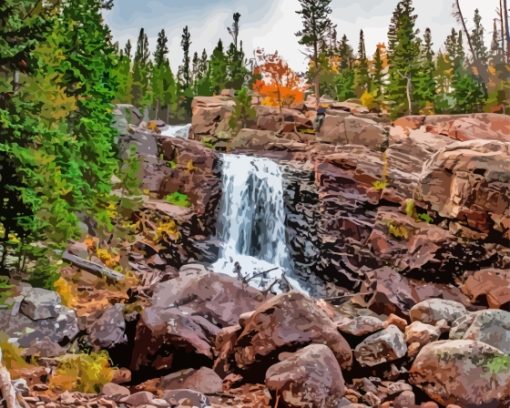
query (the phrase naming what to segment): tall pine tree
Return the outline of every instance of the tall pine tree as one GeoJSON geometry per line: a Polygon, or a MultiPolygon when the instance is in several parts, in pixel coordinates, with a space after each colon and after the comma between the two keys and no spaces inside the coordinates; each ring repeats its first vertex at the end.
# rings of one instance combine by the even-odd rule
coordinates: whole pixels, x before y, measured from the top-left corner
{"type": "Polygon", "coordinates": [[[370,81],[368,59],[366,53],[365,41],[364,34],[363,30],[360,30],[358,53],[355,69],[355,85],[357,96],[359,97],[365,92],[370,90],[370,81]]]}

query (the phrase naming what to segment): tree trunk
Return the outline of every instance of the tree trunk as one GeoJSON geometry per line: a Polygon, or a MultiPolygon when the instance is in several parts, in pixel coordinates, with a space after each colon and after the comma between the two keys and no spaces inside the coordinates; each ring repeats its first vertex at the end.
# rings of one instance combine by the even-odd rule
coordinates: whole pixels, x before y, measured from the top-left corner
{"type": "Polygon", "coordinates": [[[486,84],[488,79],[487,73],[475,52],[472,42],[471,37],[467,28],[465,20],[463,16],[462,10],[460,6],[460,0],[455,0],[456,5],[459,18],[461,24],[465,35],[467,39],[469,48],[472,55],[473,61],[478,72],[477,73],[479,77],[481,77],[482,81],[486,84]]]}
{"type": "Polygon", "coordinates": [[[412,98],[411,91],[412,81],[411,76],[409,73],[406,78],[407,78],[406,90],[406,94],[408,102],[408,115],[412,115],[412,98]]]}
{"type": "Polygon", "coordinates": [[[504,22],[505,31],[506,43],[506,61],[509,65],[510,63],[510,35],[509,22],[508,9],[508,5],[507,0],[502,0],[502,4],[503,8],[502,10],[504,22]]]}

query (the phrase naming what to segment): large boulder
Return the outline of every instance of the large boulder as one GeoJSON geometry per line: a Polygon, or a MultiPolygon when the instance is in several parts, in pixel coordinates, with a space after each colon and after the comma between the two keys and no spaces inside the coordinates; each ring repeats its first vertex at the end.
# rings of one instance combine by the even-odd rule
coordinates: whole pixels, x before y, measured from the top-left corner
{"type": "Polygon", "coordinates": [[[59,314],[62,305],[60,296],[55,292],[40,288],[31,288],[27,290],[21,305],[21,312],[26,316],[35,321],[56,318],[59,314]]]}
{"type": "Polygon", "coordinates": [[[464,283],[461,287],[462,291],[468,296],[473,303],[485,303],[492,308],[499,308],[510,311],[510,270],[504,270],[500,269],[488,268],[473,273],[469,275],[464,283]]]}
{"type": "Polygon", "coordinates": [[[221,327],[235,324],[240,314],[255,309],[263,300],[262,294],[255,289],[243,287],[242,283],[228,276],[209,272],[200,265],[187,265],[181,268],[180,277],[155,285],[150,307],[146,307],[140,316],[135,335],[131,367],[135,372],[145,368],[160,370],[170,368],[177,369],[210,365],[213,358],[212,347],[221,327]]]}
{"type": "Polygon", "coordinates": [[[324,143],[341,144],[343,145],[348,144],[362,145],[374,150],[378,150],[382,148],[386,142],[387,138],[384,128],[376,122],[370,119],[350,115],[343,113],[338,113],[334,115],[327,115],[324,120],[319,133],[319,140],[324,143]]]}
{"type": "Polygon", "coordinates": [[[221,378],[211,369],[206,367],[203,367],[197,370],[189,369],[180,371],[173,373],[161,378],[160,387],[166,390],[188,389],[205,394],[210,394],[221,393],[223,390],[223,383],[221,378]]]}
{"type": "Polygon", "coordinates": [[[287,357],[282,361],[272,366],[267,370],[265,381],[266,385],[280,400],[285,407],[294,408],[304,407],[317,408],[337,406],[345,393],[345,386],[342,372],[334,354],[327,346],[320,344],[312,344],[287,357]]]}
{"type": "Polygon", "coordinates": [[[510,357],[499,350],[484,343],[472,340],[452,340],[430,343],[424,347],[417,356],[410,371],[410,382],[421,389],[432,399],[443,406],[453,404],[463,407],[506,407],[510,402],[510,357]]]}
{"type": "Polygon", "coordinates": [[[313,300],[302,294],[295,291],[279,295],[267,301],[258,307],[252,315],[247,319],[234,347],[235,361],[238,367],[243,370],[261,365],[267,367],[279,352],[296,350],[312,343],[326,344],[333,352],[341,367],[348,369],[352,363],[352,353],[349,345],[339,333],[334,323],[328,316],[313,300]]]}
{"type": "Polygon", "coordinates": [[[412,307],[409,314],[412,321],[419,321],[423,323],[434,325],[441,320],[445,320],[448,324],[452,324],[456,320],[469,313],[468,312],[463,304],[455,301],[436,298],[428,299],[421,302],[412,307]]]}
{"type": "Polygon", "coordinates": [[[228,96],[216,96],[206,97],[203,96],[199,97],[195,97],[192,102],[192,125],[191,132],[194,138],[200,140],[201,137],[214,135],[218,127],[223,120],[230,115],[230,113],[235,105],[234,100],[228,96]]]}
{"type": "Polygon", "coordinates": [[[100,317],[93,322],[88,331],[90,340],[93,345],[101,349],[110,349],[116,346],[127,344],[126,327],[126,323],[123,312],[123,304],[116,304],[103,312],[100,317]]]}
{"type": "Polygon", "coordinates": [[[354,353],[355,358],[361,366],[367,367],[371,367],[385,363],[391,362],[400,359],[406,355],[407,349],[403,334],[395,325],[390,325],[385,329],[380,331],[369,336],[356,346],[354,353]]]}
{"type": "Polygon", "coordinates": [[[441,150],[434,155],[425,163],[418,186],[420,198],[429,204],[431,208],[443,217],[456,220],[474,230],[487,233],[493,229],[502,233],[504,237],[510,238],[510,179],[508,175],[510,171],[510,143],[506,143],[494,141],[473,140],[471,141],[454,143],[441,150]]]}
{"type": "Polygon", "coordinates": [[[464,316],[455,321],[450,332],[450,339],[455,339],[476,340],[490,345],[510,355],[510,313],[502,310],[481,310],[464,316]]]}

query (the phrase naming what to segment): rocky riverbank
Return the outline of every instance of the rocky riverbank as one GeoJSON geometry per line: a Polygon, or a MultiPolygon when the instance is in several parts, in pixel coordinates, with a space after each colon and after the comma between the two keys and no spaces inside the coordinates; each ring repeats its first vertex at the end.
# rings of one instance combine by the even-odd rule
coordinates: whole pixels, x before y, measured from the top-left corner
{"type": "MultiPolygon", "coordinates": [[[[21,348],[22,360],[11,366],[15,386],[27,406],[66,407],[368,407],[403,408],[510,407],[510,117],[501,115],[405,117],[392,123],[384,116],[371,113],[354,102],[331,103],[319,134],[313,134],[314,111],[311,103],[280,112],[257,105],[257,119],[233,138],[225,131],[234,100],[226,96],[194,99],[191,140],[166,136],[163,123],[143,124],[135,109],[125,105],[117,111],[121,150],[134,143],[142,164],[144,199],[138,214],[137,240],[125,248],[121,260],[133,273],[116,284],[73,266],[66,267],[63,278],[75,288],[73,303],[53,292],[18,285],[9,310],[0,310],[0,331],[21,348]],[[217,259],[220,244],[215,237],[222,187],[221,176],[222,152],[268,157],[278,162],[282,170],[288,246],[296,274],[313,288],[311,296],[295,291],[274,295],[209,267],[217,259]],[[107,371],[95,388],[80,393],[64,390],[77,379],[61,377],[62,361],[81,351],[107,352],[116,369],[107,371]],[[165,197],[176,192],[189,199],[190,207],[171,204],[165,197]]],[[[79,258],[107,267],[91,241],[72,244],[67,251],[79,258]]]]}

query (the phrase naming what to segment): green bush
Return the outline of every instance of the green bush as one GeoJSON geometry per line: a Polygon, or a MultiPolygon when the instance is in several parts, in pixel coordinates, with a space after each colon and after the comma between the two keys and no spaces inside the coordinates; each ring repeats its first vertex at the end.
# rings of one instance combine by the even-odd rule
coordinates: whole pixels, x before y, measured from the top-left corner
{"type": "Polygon", "coordinates": [[[187,208],[191,207],[191,203],[189,199],[188,195],[179,192],[175,192],[171,194],[170,194],[165,197],[165,201],[171,204],[187,208]]]}

